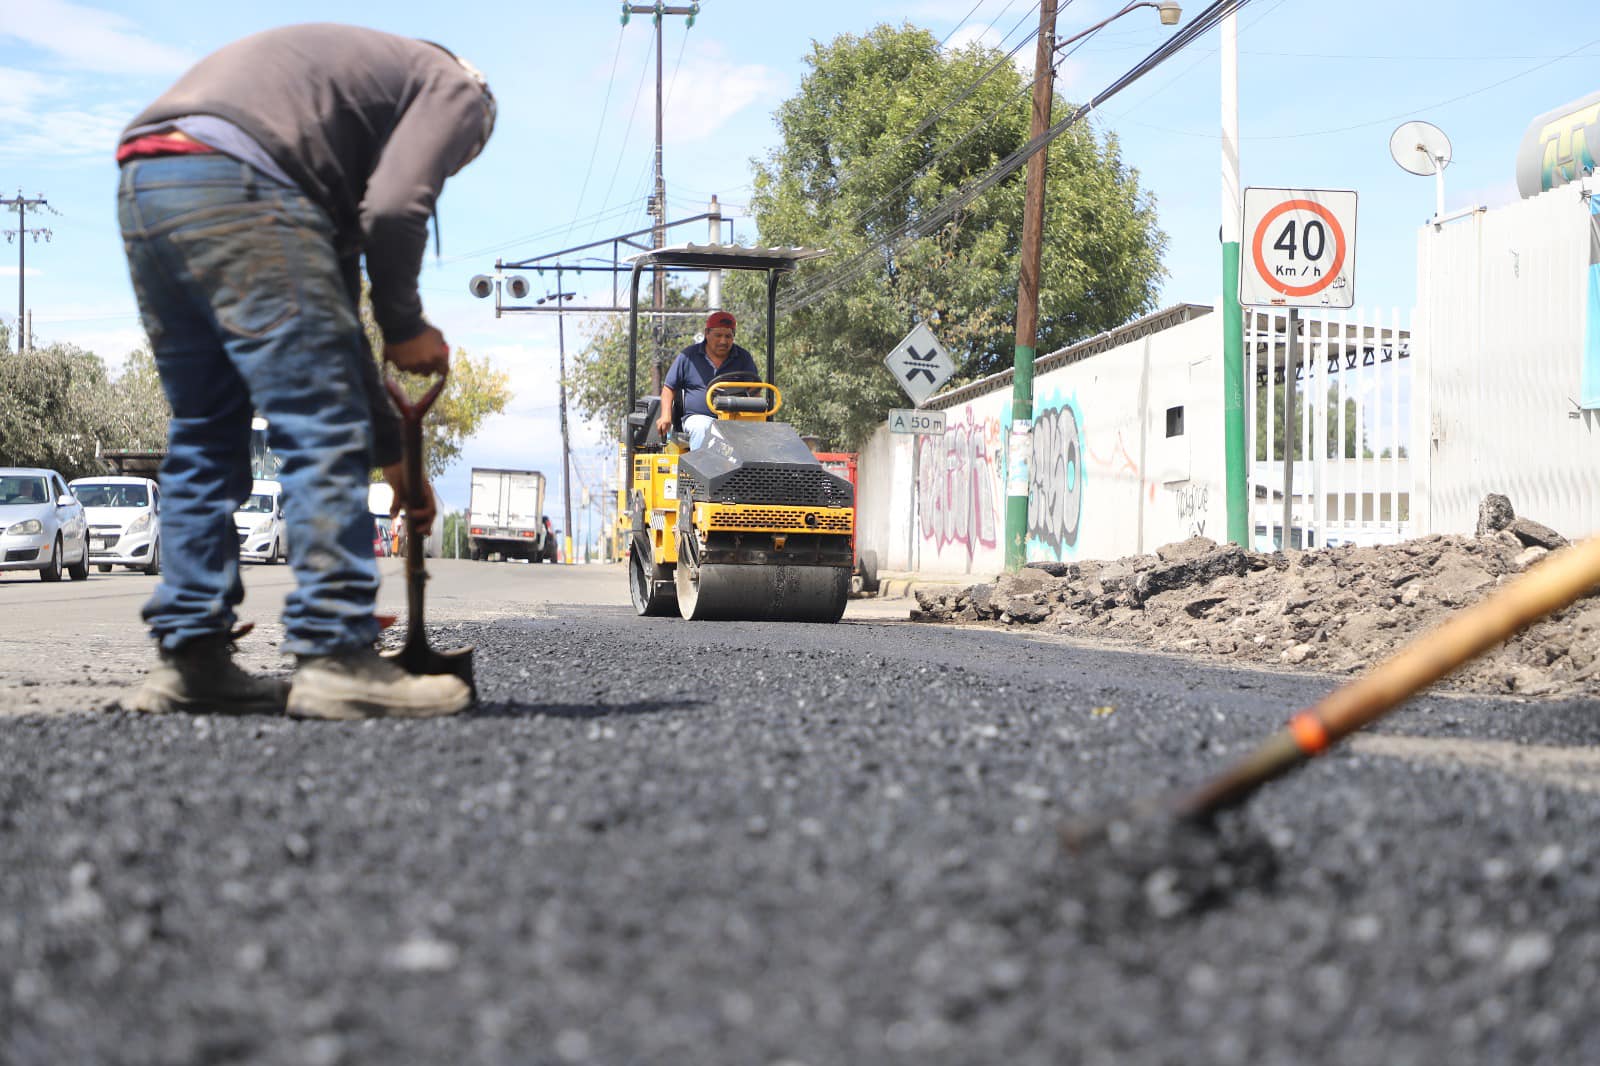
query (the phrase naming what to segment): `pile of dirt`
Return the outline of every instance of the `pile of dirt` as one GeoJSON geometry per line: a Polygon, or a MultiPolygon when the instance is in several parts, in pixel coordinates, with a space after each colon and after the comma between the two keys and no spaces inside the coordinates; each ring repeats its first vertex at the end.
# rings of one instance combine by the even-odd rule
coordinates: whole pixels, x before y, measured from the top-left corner
{"type": "MultiPolygon", "coordinates": [[[[1020,572],[968,587],[919,590],[912,620],[951,623],[990,623],[1094,640],[1135,642],[1141,649],[1343,674],[1374,664],[1567,542],[1540,523],[1517,518],[1507,498],[1496,495],[1484,500],[1476,537],[1436,535],[1392,545],[1264,554],[1198,537],[1160,548],[1155,553],[1107,561],[1031,564],[1020,572]]],[[[1528,629],[1501,647],[1463,667],[1441,684],[1477,692],[1537,696],[1600,696],[1600,594],[1596,592],[1528,629]]]]}

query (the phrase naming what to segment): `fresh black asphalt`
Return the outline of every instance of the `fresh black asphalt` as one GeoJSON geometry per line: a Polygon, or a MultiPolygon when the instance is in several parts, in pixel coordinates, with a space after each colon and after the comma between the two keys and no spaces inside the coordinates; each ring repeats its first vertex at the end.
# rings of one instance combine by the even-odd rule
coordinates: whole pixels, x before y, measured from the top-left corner
{"type": "MultiPolygon", "coordinates": [[[[1198,666],[1176,659],[1047,644],[997,632],[858,622],[834,626],[685,622],[606,608],[436,630],[438,647],[474,642],[483,707],[466,719],[343,725],[258,718],[143,718],[120,712],[0,719],[0,1063],[767,1064],[1430,1064],[1600,1062],[1600,843],[1600,793],[1482,769],[1338,752],[1266,790],[1214,835],[1152,831],[1073,857],[1055,845],[1060,822],[1204,777],[1328,688],[1329,682],[1198,666]]],[[[1591,747],[1600,737],[1600,707],[1427,698],[1383,725],[1391,733],[1591,747]]]]}

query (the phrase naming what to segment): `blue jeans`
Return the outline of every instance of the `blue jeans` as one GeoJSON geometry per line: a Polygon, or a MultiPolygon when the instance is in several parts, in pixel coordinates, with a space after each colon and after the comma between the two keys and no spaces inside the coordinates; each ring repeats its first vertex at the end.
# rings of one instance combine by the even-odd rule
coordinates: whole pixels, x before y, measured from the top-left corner
{"type": "Polygon", "coordinates": [[[690,450],[697,450],[703,447],[706,436],[714,425],[716,420],[713,416],[694,414],[688,414],[683,417],[683,427],[690,439],[690,450]]]}
{"type": "Polygon", "coordinates": [[[173,650],[193,639],[230,631],[243,596],[234,513],[250,493],[249,441],[252,409],[268,420],[268,444],[280,457],[288,558],[298,585],[284,604],[285,653],[320,656],[371,645],[379,633],[373,612],[378,584],[367,495],[372,427],[358,361],[369,358],[352,296],[344,282],[329,216],[302,194],[224,155],[206,154],[130,161],[120,171],[119,218],[139,307],[172,414],[167,455],[161,467],[163,576],[142,614],[163,649],[173,650]]]}

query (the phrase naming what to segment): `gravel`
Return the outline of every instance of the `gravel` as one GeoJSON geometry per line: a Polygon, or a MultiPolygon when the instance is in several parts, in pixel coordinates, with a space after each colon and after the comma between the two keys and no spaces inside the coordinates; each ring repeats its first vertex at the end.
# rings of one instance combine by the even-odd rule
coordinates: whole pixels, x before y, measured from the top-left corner
{"type": "MultiPolygon", "coordinates": [[[[1328,688],[1325,680],[1016,638],[1012,633],[903,624],[771,625],[644,619],[613,608],[441,629],[436,645],[476,644],[483,707],[460,720],[339,724],[260,718],[143,718],[115,710],[5,718],[0,734],[0,1063],[117,1063],[1040,1063],[1565,1063],[1600,1061],[1600,1024],[1590,1000],[1600,977],[1600,795],[1522,773],[1340,750],[1271,788],[1209,831],[1137,825],[1080,855],[1056,846],[1059,825],[1197,779],[1328,688]]],[[[1384,726],[1391,735],[1513,741],[1527,752],[1600,740],[1594,702],[1425,698],[1384,726]]]]}

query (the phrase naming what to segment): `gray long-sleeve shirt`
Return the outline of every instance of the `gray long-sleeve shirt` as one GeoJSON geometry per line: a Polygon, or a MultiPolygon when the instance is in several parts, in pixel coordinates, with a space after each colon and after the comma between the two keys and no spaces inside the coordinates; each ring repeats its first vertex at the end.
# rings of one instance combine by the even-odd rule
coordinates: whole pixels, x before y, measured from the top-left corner
{"type": "Polygon", "coordinates": [[[485,107],[481,89],[447,52],[428,43],[364,28],[331,24],[306,24],[265,31],[236,41],[205,57],[129,125],[131,129],[186,115],[209,114],[229,120],[250,135],[333,220],[342,259],[365,253],[375,315],[387,341],[408,340],[424,328],[416,282],[427,238],[427,223],[446,178],[465,163],[483,135],[485,107]]]}

